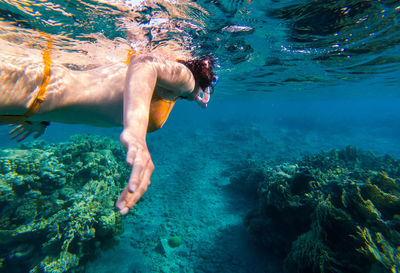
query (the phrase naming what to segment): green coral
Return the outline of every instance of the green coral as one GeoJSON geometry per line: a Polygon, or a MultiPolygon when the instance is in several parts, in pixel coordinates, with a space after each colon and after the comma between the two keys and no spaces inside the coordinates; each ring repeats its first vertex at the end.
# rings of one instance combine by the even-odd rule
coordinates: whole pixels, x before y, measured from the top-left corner
{"type": "Polygon", "coordinates": [[[70,272],[81,272],[87,260],[97,252],[100,246],[108,244],[114,236],[122,232],[120,215],[114,210],[114,203],[129,177],[129,169],[125,166],[124,153],[119,144],[106,138],[83,136],[73,136],[69,142],[57,144],[47,144],[42,141],[22,146],[18,149],[0,150],[0,211],[2,216],[0,220],[0,272],[70,272]]]}
{"type": "Polygon", "coordinates": [[[168,245],[173,248],[175,248],[180,246],[182,242],[182,239],[178,236],[173,236],[168,239],[168,245]]]}
{"type": "Polygon", "coordinates": [[[296,166],[288,170],[288,164],[280,165],[273,168],[264,166],[264,177],[259,180],[258,194],[260,199],[258,212],[249,214],[245,222],[249,230],[257,237],[257,241],[269,249],[274,249],[276,254],[283,258],[287,272],[311,273],[316,272],[398,272],[400,268],[400,162],[388,156],[378,157],[368,152],[363,152],[352,147],[305,157],[290,166],[296,166]]]}

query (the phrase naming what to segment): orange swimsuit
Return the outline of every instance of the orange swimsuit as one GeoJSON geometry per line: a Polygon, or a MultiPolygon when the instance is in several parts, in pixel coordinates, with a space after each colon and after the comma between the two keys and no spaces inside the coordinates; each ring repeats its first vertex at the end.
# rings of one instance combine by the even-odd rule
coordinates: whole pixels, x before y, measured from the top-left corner
{"type": "Polygon", "coordinates": [[[167,119],[173,107],[176,102],[176,98],[175,100],[167,100],[162,98],[155,92],[154,91],[151,101],[150,109],[149,114],[149,121],[147,131],[149,133],[159,129],[163,126],[167,119]]]}

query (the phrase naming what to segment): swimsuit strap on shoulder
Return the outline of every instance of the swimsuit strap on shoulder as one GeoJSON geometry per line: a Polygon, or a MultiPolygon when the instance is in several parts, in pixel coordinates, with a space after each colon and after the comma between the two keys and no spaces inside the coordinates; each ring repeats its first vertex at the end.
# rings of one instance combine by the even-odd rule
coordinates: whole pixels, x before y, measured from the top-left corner
{"type": "Polygon", "coordinates": [[[131,57],[136,54],[136,51],[133,49],[129,49],[128,51],[127,60],[124,62],[128,65],[129,65],[131,57]]]}
{"type": "Polygon", "coordinates": [[[52,38],[48,35],[46,35],[48,39],[47,46],[42,52],[44,67],[43,73],[43,77],[40,88],[30,104],[29,104],[27,112],[23,115],[0,115],[0,123],[19,123],[24,124],[26,123],[26,119],[35,114],[39,110],[41,103],[45,100],[46,96],[46,92],[48,85],[50,81],[51,71],[51,66],[52,62],[50,56],[52,45],[52,38]]]}

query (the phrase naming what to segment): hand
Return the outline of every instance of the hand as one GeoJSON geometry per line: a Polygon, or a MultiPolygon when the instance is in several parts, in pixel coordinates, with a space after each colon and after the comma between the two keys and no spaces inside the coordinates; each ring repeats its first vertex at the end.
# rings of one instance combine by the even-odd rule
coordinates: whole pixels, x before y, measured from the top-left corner
{"type": "Polygon", "coordinates": [[[121,194],[116,204],[116,206],[122,215],[125,215],[138,201],[146,191],[150,183],[150,178],[154,169],[154,165],[151,159],[145,140],[129,135],[129,133],[124,130],[120,138],[121,144],[126,148],[127,152],[126,160],[128,165],[132,167],[131,174],[127,186],[121,194]]]}
{"type": "Polygon", "coordinates": [[[40,122],[34,121],[24,121],[24,123],[17,126],[17,124],[12,124],[9,126],[15,126],[16,127],[9,132],[10,138],[13,139],[19,137],[16,141],[20,142],[25,139],[30,135],[33,133],[35,133],[33,136],[35,139],[45,133],[46,127],[50,125],[50,123],[45,121],[40,122]]]}

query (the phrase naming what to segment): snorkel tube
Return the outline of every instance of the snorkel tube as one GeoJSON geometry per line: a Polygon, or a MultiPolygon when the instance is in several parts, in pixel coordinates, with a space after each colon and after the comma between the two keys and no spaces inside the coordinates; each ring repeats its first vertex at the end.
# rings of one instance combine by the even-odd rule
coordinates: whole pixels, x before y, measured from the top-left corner
{"type": "Polygon", "coordinates": [[[199,88],[199,91],[195,98],[196,102],[200,105],[201,108],[206,108],[208,103],[210,99],[210,95],[214,93],[214,89],[218,82],[218,77],[216,76],[214,76],[213,80],[210,85],[211,86],[206,87],[205,91],[201,88],[199,88]]]}
{"type": "Polygon", "coordinates": [[[203,91],[200,87],[200,89],[197,95],[196,94],[195,100],[199,105],[202,108],[206,108],[208,103],[210,99],[210,94],[209,87],[207,87],[206,90],[203,91]]]}

